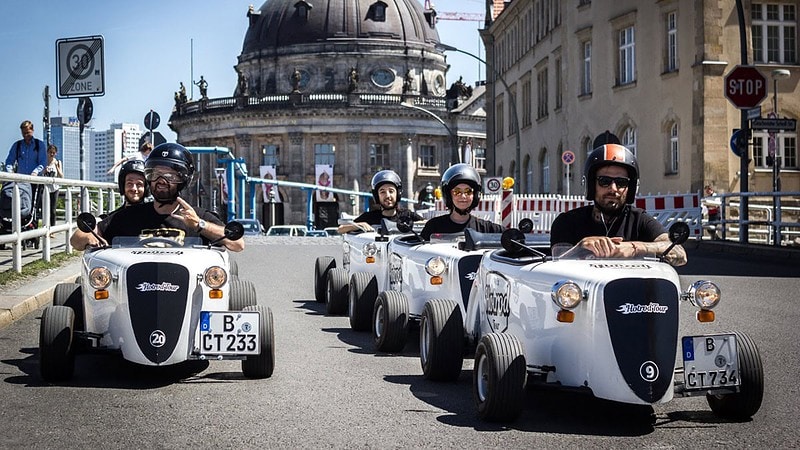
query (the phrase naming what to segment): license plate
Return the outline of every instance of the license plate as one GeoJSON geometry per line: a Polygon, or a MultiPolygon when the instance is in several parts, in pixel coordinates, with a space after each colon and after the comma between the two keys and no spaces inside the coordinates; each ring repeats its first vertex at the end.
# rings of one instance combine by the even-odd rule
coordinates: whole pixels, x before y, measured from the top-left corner
{"type": "Polygon", "coordinates": [[[682,338],[682,345],[684,368],[684,382],[686,390],[700,390],[714,388],[734,387],[740,384],[738,365],[737,343],[734,335],[713,335],[709,336],[687,336],[682,338]]]}
{"type": "Polygon", "coordinates": [[[200,318],[200,353],[218,355],[255,355],[260,354],[259,324],[260,316],[258,312],[220,312],[202,311],[200,318]]]}

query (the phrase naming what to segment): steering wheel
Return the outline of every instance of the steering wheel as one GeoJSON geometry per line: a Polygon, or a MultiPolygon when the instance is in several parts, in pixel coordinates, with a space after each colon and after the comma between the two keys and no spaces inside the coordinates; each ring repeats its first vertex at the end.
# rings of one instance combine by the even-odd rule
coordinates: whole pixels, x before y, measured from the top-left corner
{"type": "Polygon", "coordinates": [[[150,238],[145,238],[139,241],[139,245],[146,247],[151,246],[147,244],[157,244],[155,243],[165,244],[171,247],[182,247],[182,244],[172,239],[163,237],[148,237],[150,238]]]}

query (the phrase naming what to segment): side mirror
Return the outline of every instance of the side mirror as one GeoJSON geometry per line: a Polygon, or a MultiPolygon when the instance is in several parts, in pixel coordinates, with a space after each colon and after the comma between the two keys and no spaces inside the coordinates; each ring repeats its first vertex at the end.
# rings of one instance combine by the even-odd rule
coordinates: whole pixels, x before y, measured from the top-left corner
{"type": "Polygon", "coordinates": [[[519,254],[525,247],[525,238],[524,234],[520,229],[511,228],[504,231],[501,236],[501,245],[509,254],[514,255],[519,254]]]}
{"type": "Polygon", "coordinates": [[[412,231],[413,227],[413,219],[408,216],[403,217],[399,217],[396,224],[398,230],[402,233],[408,233],[412,231]]]}
{"type": "Polygon", "coordinates": [[[524,218],[518,223],[518,228],[521,232],[526,234],[530,233],[533,229],[533,221],[529,218],[524,218]]]}
{"type": "Polygon", "coordinates": [[[79,214],[76,220],[79,230],[86,233],[91,233],[95,228],[97,223],[96,219],[92,214],[87,212],[84,212],[79,214]]]}
{"type": "Polygon", "coordinates": [[[226,224],[224,230],[224,237],[232,241],[238,240],[243,237],[244,233],[244,226],[239,222],[235,221],[231,221],[226,224]]]}
{"type": "Polygon", "coordinates": [[[668,233],[670,241],[677,245],[681,245],[688,240],[690,234],[690,230],[688,225],[684,222],[674,222],[669,228],[668,233]]]}

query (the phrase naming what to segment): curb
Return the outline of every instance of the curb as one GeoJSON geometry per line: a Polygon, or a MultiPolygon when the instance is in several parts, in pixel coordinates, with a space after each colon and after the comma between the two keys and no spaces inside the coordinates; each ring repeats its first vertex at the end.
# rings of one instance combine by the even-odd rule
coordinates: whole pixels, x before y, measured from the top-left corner
{"type": "Polygon", "coordinates": [[[55,286],[60,283],[66,283],[73,282],[80,273],[80,257],[76,260],[60,267],[42,278],[30,281],[20,286],[15,287],[13,292],[0,292],[0,330],[40,308],[51,303],[55,286]]]}

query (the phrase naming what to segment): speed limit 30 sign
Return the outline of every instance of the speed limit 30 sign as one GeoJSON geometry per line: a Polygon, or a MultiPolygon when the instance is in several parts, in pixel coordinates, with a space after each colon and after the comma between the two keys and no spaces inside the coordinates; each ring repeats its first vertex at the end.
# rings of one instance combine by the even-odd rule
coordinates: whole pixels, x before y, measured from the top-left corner
{"type": "Polygon", "coordinates": [[[57,73],[58,84],[57,97],[64,98],[94,96],[104,96],[104,77],[103,36],[89,36],[83,37],[60,39],[56,41],[57,73]]]}

